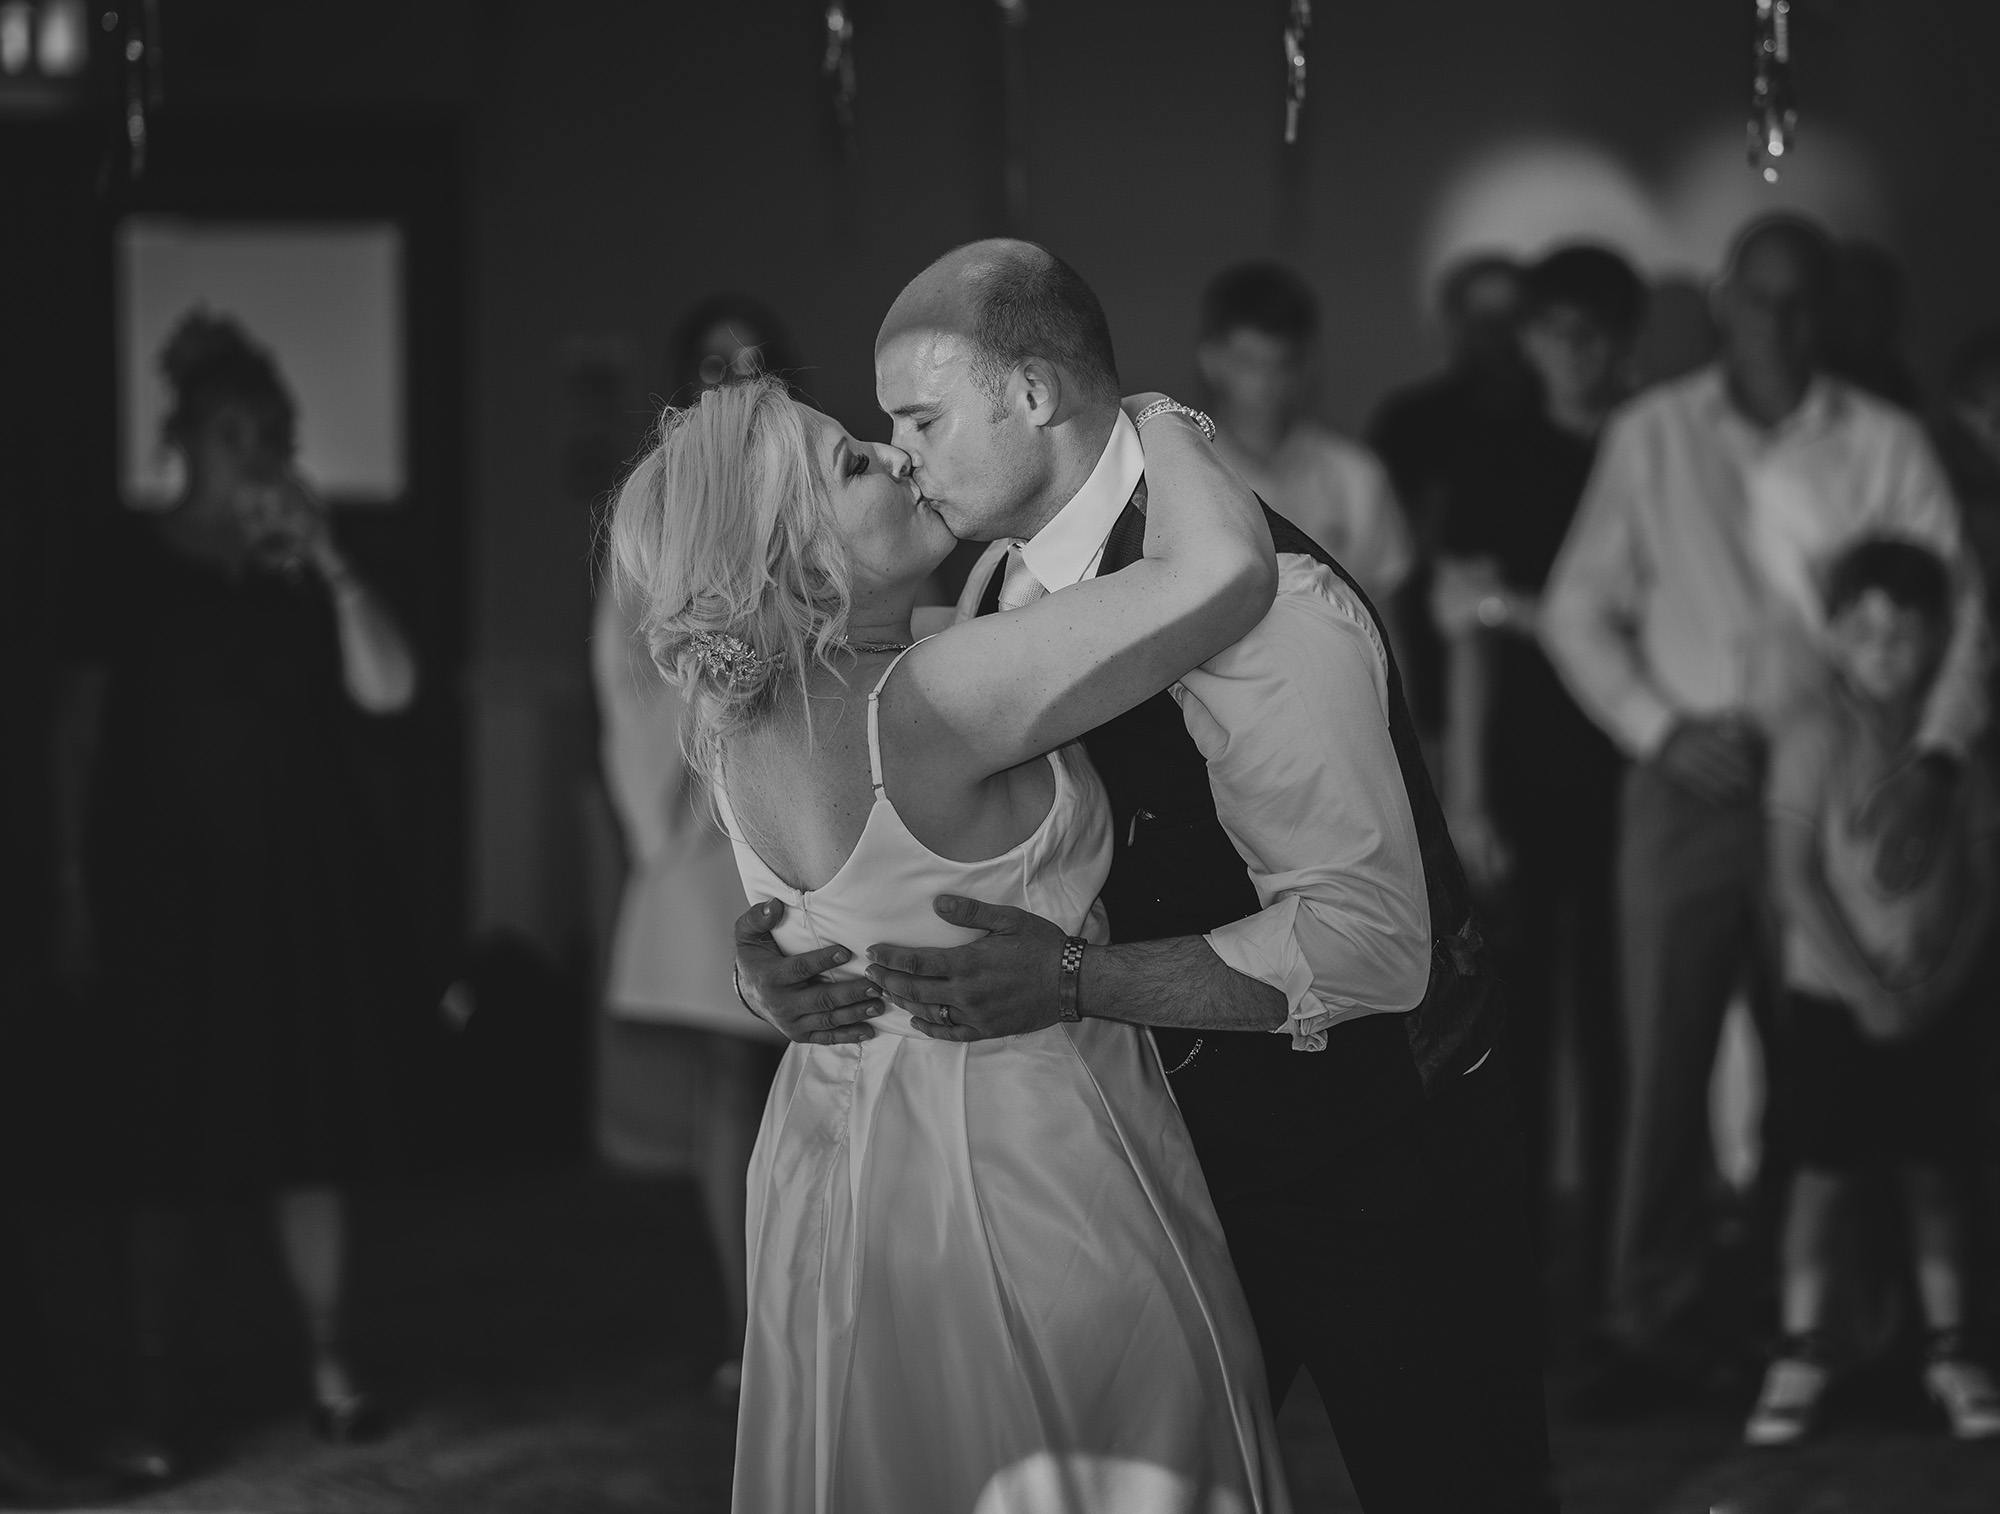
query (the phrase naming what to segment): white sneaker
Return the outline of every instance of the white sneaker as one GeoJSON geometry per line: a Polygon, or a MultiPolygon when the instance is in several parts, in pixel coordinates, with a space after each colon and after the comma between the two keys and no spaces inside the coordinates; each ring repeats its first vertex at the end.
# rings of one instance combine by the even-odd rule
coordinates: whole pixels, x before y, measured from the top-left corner
{"type": "Polygon", "coordinates": [[[1772,1447],[1792,1444],[1807,1434],[1831,1377],[1827,1368],[1805,1358],[1790,1356],[1777,1359],[1770,1364],[1756,1405],[1744,1426],[1744,1443],[1756,1447],[1772,1447]]]}
{"type": "Polygon", "coordinates": [[[1986,1439],[2000,1434],[2000,1393],[1986,1369],[1978,1364],[1960,1357],[1950,1357],[1929,1362],[1924,1370],[1924,1383],[1929,1394],[1944,1410],[1955,1438],[1962,1440],[1986,1439]]]}

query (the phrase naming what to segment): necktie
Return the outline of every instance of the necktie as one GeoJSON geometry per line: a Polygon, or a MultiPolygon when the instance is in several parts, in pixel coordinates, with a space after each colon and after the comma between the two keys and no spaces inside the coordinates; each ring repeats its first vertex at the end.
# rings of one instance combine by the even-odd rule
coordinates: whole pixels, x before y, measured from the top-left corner
{"type": "Polygon", "coordinates": [[[1002,612],[1020,609],[1043,596],[1047,591],[1030,570],[1017,547],[1008,552],[998,606],[1002,612]]]}

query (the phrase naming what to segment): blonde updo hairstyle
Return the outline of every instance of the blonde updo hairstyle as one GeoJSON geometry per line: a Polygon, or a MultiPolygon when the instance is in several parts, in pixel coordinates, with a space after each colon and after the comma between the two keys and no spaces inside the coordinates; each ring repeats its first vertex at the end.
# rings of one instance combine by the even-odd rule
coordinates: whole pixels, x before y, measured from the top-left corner
{"type": "Polygon", "coordinates": [[[836,532],[828,492],[806,418],[780,378],[761,375],[709,389],[687,407],[663,410],[653,445],[633,468],[618,495],[609,526],[615,592],[632,596],[639,610],[638,630],[661,673],[682,690],[690,706],[682,741],[696,769],[713,780],[725,740],[773,708],[786,678],[803,688],[812,659],[832,668],[830,649],[846,634],[851,598],[848,556],[836,532]],[[741,643],[734,658],[714,655],[717,636],[741,643]]]}

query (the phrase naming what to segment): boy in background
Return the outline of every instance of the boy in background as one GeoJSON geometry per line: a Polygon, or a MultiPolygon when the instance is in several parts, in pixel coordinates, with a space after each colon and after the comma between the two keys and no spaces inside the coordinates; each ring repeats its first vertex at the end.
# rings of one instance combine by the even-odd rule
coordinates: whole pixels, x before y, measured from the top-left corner
{"type": "Polygon", "coordinates": [[[1213,278],[1203,295],[1198,363],[1218,429],[1216,449],[1261,498],[1331,553],[1384,613],[1415,565],[1415,545],[1385,468],[1366,447],[1304,417],[1312,386],[1318,314],[1313,294],[1293,271],[1272,262],[1234,266],[1213,278]]]}
{"type": "Polygon", "coordinates": [[[1897,1168],[1908,1209],[1920,1306],[1928,1329],[1924,1384],[1963,1440],[2000,1435],[2000,1393],[1965,1345],[1966,1244],[1963,1211],[1949,1174],[1975,1146],[1977,1014],[1992,996],[1982,970],[1994,915],[1997,827],[1994,782],[1985,763],[1966,763],[1944,844],[1927,872],[1896,893],[1876,881],[1876,839],[1855,824],[1864,801],[1885,779],[1916,758],[1914,733],[1948,641],[1953,596],[1950,572],[1937,554],[1908,541],[1874,537],[1842,553],[1829,573],[1827,644],[1833,677],[1821,706],[1790,724],[1774,745],[1767,801],[1772,886],[1782,923],[1786,998],[1781,1026],[1791,1087],[1787,1106],[1798,1170],[1793,1179],[1782,1247],[1781,1305],[1787,1345],[1770,1367],[1744,1436],[1753,1445],[1788,1444],[1807,1432],[1830,1376],[1824,1327],[1839,1214],[1850,1174],[1867,1162],[1887,1162],[1897,1168]]]}

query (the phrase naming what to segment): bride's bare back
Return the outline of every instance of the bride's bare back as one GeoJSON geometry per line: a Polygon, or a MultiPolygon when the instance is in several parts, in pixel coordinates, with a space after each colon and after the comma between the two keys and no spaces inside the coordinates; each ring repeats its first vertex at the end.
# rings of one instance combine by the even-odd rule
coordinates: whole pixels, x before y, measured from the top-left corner
{"type": "MultiPolygon", "coordinates": [[[[821,667],[812,681],[812,724],[807,730],[805,697],[793,685],[771,715],[728,745],[724,778],[732,810],[747,842],[790,886],[811,892],[837,874],[858,843],[874,803],[867,736],[867,697],[896,657],[893,653],[842,658],[845,681],[821,667]]],[[[880,717],[886,794],[913,836],[933,852],[955,861],[976,861],[1001,855],[1030,837],[1046,817],[1056,794],[1053,770],[1040,756],[968,782],[958,775],[965,765],[926,746],[946,735],[934,721],[912,719],[906,701],[897,697],[901,669],[884,692],[880,717]]]]}

